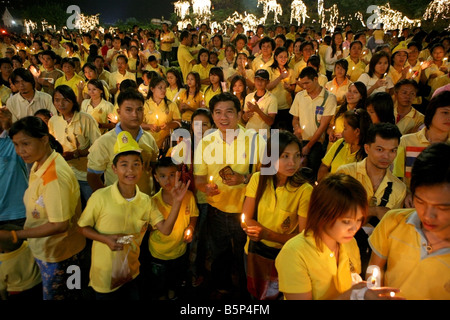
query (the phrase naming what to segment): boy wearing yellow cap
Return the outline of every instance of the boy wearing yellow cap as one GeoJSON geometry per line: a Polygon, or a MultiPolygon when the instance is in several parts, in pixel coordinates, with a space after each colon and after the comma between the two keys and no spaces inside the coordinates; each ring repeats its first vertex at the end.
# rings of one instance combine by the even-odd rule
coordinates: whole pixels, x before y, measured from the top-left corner
{"type": "Polygon", "coordinates": [[[133,300],[139,299],[139,292],[136,278],[139,274],[139,258],[141,242],[149,224],[166,236],[171,233],[187,189],[190,184],[184,185],[177,179],[170,193],[173,200],[172,209],[166,219],[162,215],[148,195],[140,191],[137,185],[143,171],[143,162],[140,147],[129,132],[123,131],[118,134],[114,149],[114,156],[112,168],[118,179],[114,184],[94,192],[78,222],[79,230],[85,237],[93,240],[90,276],[90,286],[94,289],[97,300],[116,300],[120,299],[133,300]]]}

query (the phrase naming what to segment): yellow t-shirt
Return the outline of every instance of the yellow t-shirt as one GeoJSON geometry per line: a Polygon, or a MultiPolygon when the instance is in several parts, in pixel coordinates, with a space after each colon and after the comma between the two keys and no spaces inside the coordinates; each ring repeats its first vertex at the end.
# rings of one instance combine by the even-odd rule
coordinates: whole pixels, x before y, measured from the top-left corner
{"type": "MultiPolygon", "coordinates": [[[[205,67],[201,64],[197,63],[199,64],[195,64],[192,68],[192,72],[196,72],[199,74],[201,82],[203,80],[209,79],[209,74],[212,67],[214,67],[213,65],[208,63],[206,67],[205,67]]],[[[202,84],[201,87],[201,91],[204,91],[208,85],[204,84],[202,84]]]]}
{"type": "Polygon", "coordinates": [[[221,211],[231,213],[237,213],[241,212],[244,199],[246,185],[242,184],[234,186],[229,186],[222,183],[222,179],[219,174],[220,170],[228,165],[236,172],[240,174],[245,174],[249,173],[250,155],[253,149],[252,164],[252,172],[258,168],[266,145],[264,138],[258,135],[253,139],[255,134],[254,130],[246,130],[240,126],[237,136],[231,144],[226,143],[222,138],[221,132],[217,130],[203,138],[197,147],[194,153],[194,175],[203,176],[207,176],[209,184],[209,177],[213,175],[213,181],[218,187],[220,194],[213,196],[207,198],[208,203],[221,211]]]}
{"type": "Polygon", "coordinates": [[[0,292],[4,290],[11,292],[21,292],[32,288],[42,282],[40,271],[26,240],[18,249],[11,252],[4,253],[0,253],[0,292]]]}
{"type": "MultiPolygon", "coordinates": [[[[161,51],[170,52],[172,51],[172,44],[173,46],[174,42],[160,42],[160,47],[161,51]]],[[[161,40],[168,41],[175,40],[175,36],[173,32],[171,31],[167,32],[169,33],[161,33],[161,37],[160,35],[161,40]]]]}
{"type": "Polygon", "coordinates": [[[334,78],[334,79],[326,83],[325,87],[327,90],[335,95],[337,100],[337,104],[340,105],[345,102],[345,96],[347,92],[349,87],[352,83],[349,79],[345,78],[345,79],[343,83],[339,85],[336,80],[336,78],[334,78]]]}
{"type": "Polygon", "coordinates": [[[389,200],[385,206],[386,208],[395,209],[403,207],[403,203],[406,196],[406,188],[405,184],[392,174],[390,170],[386,170],[386,173],[377,190],[373,190],[372,183],[366,171],[366,165],[367,157],[364,160],[347,164],[339,167],[336,173],[342,173],[350,175],[359,181],[365,189],[367,193],[368,201],[373,197],[377,198],[376,205],[379,205],[384,194],[388,182],[393,182],[392,191],[389,197],[389,200]]]}
{"type": "MultiPolygon", "coordinates": [[[[198,217],[198,209],[196,204],[194,195],[189,191],[187,191],[180,208],[177,219],[175,222],[172,232],[168,235],[164,235],[158,230],[152,231],[149,238],[149,249],[152,256],[158,259],[165,260],[172,260],[181,257],[186,252],[187,246],[183,239],[185,230],[189,225],[191,217],[198,217]]],[[[152,197],[155,205],[162,214],[165,219],[167,219],[170,213],[172,206],[164,202],[162,195],[162,189],[152,197]]]]}
{"type": "MultiPolygon", "coordinates": [[[[136,185],[136,196],[130,201],[124,198],[118,189],[117,182],[112,185],[98,190],[92,194],[78,222],[79,227],[90,226],[98,232],[102,234],[121,234],[134,236],[132,243],[128,245],[124,245],[124,251],[130,249],[128,256],[128,265],[130,269],[130,274],[133,279],[139,274],[139,262],[140,244],[149,224],[153,226],[165,219],[155,205],[149,196],[140,191],[136,185]]],[[[90,284],[96,292],[107,293],[117,290],[118,288],[111,289],[113,262],[123,252],[113,251],[103,242],[93,241],[92,248],[90,275],[90,284]]]]}
{"type": "Polygon", "coordinates": [[[396,120],[396,124],[402,134],[403,135],[418,132],[420,128],[424,123],[424,115],[412,107],[409,113],[404,116],[400,121],[397,121],[398,114],[397,107],[396,103],[395,102],[394,109],[394,116],[396,120]]]}
{"type": "Polygon", "coordinates": [[[348,68],[347,75],[351,78],[349,78],[351,82],[355,82],[358,81],[359,77],[365,72],[366,64],[361,60],[360,60],[356,63],[348,56],[349,57],[345,58],[348,62],[348,68]]]}
{"type": "MultiPolygon", "coordinates": [[[[96,140],[89,150],[87,170],[92,173],[105,175],[105,185],[107,186],[111,185],[117,180],[117,176],[112,169],[112,162],[114,158],[114,145],[117,140],[117,136],[122,130],[119,122],[115,128],[109,131],[96,140]]],[[[159,154],[159,150],[155,140],[152,135],[141,129],[136,139],[139,146],[142,150],[141,154],[145,164],[149,161],[155,162],[159,154]]],[[[138,185],[141,191],[149,195],[153,195],[153,180],[150,172],[143,171],[142,176],[138,183],[138,185]]]]}
{"type": "Polygon", "coordinates": [[[74,76],[69,80],[67,80],[65,75],[57,79],[55,83],[55,88],[61,85],[66,85],[70,87],[73,90],[77,97],[78,99],[79,94],[77,85],[81,82],[81,83],[85,84],[85,82],[83,78],[76,74],[74,74],[74,76]]]}
{"type": "Polygon", "coordinates": [[[4,85],[1,85],[0,88],[0,102],[2,105],[6,105],[7,100],[10,98],[12,92],[11,89],[4,85]]]}
{"type": "Polygon", "coordinates": [[[262,59],[262,55],[259,55],[253,60],[252,65],[252,70],[253,70],[255,74],[257,70],[262,69],[269,70],[270,66],[273,64],[274,60],[273,56],[266,62],[262,59]]]}
{"type": "Polygon", "coordinates": [[[361,264],[359,250],[355,238],[348,243],[339,245],[339,260],[336,264],[336,258],[330,249],[324,244],[322,244],[322,251],[317,247],[313,234],[306,235],[302,232],[285,243],[275,261],[275,265],[278,272],[279,290],[284,293],[305,293],[312,292],[312,300],[329,300],[348,290],[352,287],[352,273],[360,274],[361,270],[361,264]]]}
{"type": "MultiPolygon", "coordinates": [[[[257,206],[257,221],[266,228],[278,233],[285,234],[290,234],[298,230],[298,217],[306,218],[311,194],[313,188],[310,184],[306,183],[297,188],[291,185],[274,188],[272,178],[267,180],[265,191],[257,206]]],[[[255,199],[261,174],[260,172],[256,172],[251,178],[246,190],[245,196],[251,198],[255,199]]],[[[261,240],[265,245],[276,248],[281,248],[284,244],[265,240],[261,240]]],[[[247,253],[249,240],[248,238],[245,248],[247,253]]]]}
{"type": "Polygon", "coordinates": [[[398,295],[410,300],[450,300],[450,269],[450,253],[448,248],[444,248],[430,254],[426,252],[427,241],[423,234],[420,219],[415,209],[400,209],[387,212],[376,227],[369,238],[369,244],[375,254],[381,258],[387,260],[386,269],[384,276],[384,286],[392,287],[400,289],[398,295]]]}
{"type": "MultiPolygon", "coordinates": [[[[179,110],[176,104],[168,100],[168,106],[164,99],[163,99],[158,106],[151,97],[145,101],[144,108],[144,118],[143,123],[150,124],[155,124],[161,126],[169,123],[175,120],[180,122],[181,116],[179,110]]],[[[166,129],[158,132],[147,131],[152,135],[155,140],[157,145],[161,149],[164,141],[170,133],[170,129],[166,129]]]]}
{"type": "MultiPolygon", "coordinates": [[[[289,109],[292,104],[292,96],[291,92],[286,90],[284,86],[286,84],[291,85],[295,85],[296,81],[294,75],[294,69],[287,69],[288,76],[284,79],[279,82],[272,90],[270,90],[272,94],[276,97],[278,104],[278,110],[284,110],[289,109]]],[[[268,68],[269,73],[271,82],[278,78],[281,74],[279,69],[268,68]]]]}
{"type": "Polygon", "coordinates": [[[191,61],[195,60],[193,56],[191,54],[188,47],[182,44],[178,47],[177,55],[177,59],[179,63],[181,70],[184,82],[186,82],[186,78],[188,74],[192,69],[192,66],[191,61]]]}
{"type": "Polygon", "coordinates": [[[177,103],[179,95],[183,89],[181,88],[177,88],[177,87],[173,89],[168,86],[166,90],[166,97],[171,101],[177,103]]]}
{"type": "Polygon", "coordinates": [[[70,222],[69,229],[65,232],[45,237],[28,239],[29,246],[35,258],[47,262],[60,262],[67,259],[80,252],[85,246],[85,239],[81,234],[76,231],[76,224],[81,212],[81,206],[79,184],[72,170],[61,155],[54,150],[51,154],[38,170],[36,170],[37,163],[34,164],[30,172],[29,185],[24,195],[24,202],[26,209],[26,221],[23,229],[28,229],[38,227],[48,223],[70,222]]]}
{"type": "Polygon", "coordinates": [[[340,166],[351,163],[356,161],[356,156],[357,152],[351,153],[350,145],[344,142],[343,138],[336,141],[327,152],[323,159],[322,158],[322,163],[326,165],[327,167],[331,167],[330,173],[335,173],[340,166]],[[344,143],[342,149],[336,154],[337,150],[342,143],[344,143]],[[335,157],[334,159],[333,161],[333,157],[335,157]]]}
{"type": "Polygon", "coordinates": [[[217,95],[221,93],[222,93],[222,91],[220,87],[215,91],[214,92],[212,86],[208,86],[203,92],[203,96],[204,104],[209,110],[209,103],[213,96],[217,95]]]}

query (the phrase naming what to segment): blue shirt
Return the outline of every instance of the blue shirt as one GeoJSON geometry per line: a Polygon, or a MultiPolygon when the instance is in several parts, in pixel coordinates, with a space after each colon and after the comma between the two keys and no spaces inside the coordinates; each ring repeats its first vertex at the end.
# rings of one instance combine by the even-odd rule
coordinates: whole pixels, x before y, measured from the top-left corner
{"type": "Polygon", "coordinates": [[[3,131],[0,135],[0,221],[5,221],[25,218],[26,214],[25,206],[23,200],[24,193],[28,186],[28,175],[25,163],[17,154],[15,151],[14,145],[7,132],[3,131]]]}

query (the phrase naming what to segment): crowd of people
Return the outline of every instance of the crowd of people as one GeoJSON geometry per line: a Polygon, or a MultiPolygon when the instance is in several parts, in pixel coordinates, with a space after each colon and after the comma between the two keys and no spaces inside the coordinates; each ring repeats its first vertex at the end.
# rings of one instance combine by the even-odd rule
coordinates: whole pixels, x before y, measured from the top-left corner
{"type": "Polygon", "coordinates": [[[257,300],[402,299],[450,299],[450,82],[449,73],[450,33],[419,28],[398,30],[369,29],[355,30],[350,24],[330,30],[302,26],[257,26],[255,30],[244,30],[242,22],[220,31],[205,24],[180,30],[165,23],[151,31],[134,26],[131,30],[72,32],[67,30],[1,35],[0,48],[0,298],[8,300],[136,300],[141,299],[164,300],[188,299],[253,301],[257,300]],[[68,286],[74,265],[81,275],[81,289],[68,286]]]}

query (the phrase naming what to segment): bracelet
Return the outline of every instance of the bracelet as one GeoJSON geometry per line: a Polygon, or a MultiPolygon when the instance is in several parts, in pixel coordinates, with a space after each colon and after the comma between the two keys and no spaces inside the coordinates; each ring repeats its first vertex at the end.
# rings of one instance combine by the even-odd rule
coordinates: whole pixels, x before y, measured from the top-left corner
{"type": "Polygon", "coordinates": [[[365,300],[365,294],[368,289],[367,287],[364,287],[360,289],[356,289],[352,290],[350,297],[350,300],[365,300]]]}
{"type": "Polygon", "coordinates": [[[14,244],[18,242],[18,238],[17,234],[15,230],[11,230],[11,233],[13,238],[12,243],[14,243],[14,244]]]}

